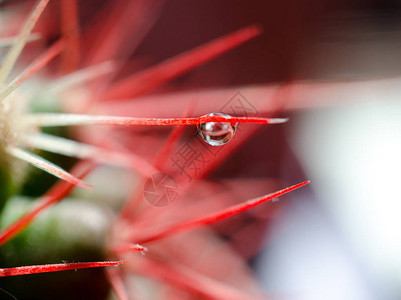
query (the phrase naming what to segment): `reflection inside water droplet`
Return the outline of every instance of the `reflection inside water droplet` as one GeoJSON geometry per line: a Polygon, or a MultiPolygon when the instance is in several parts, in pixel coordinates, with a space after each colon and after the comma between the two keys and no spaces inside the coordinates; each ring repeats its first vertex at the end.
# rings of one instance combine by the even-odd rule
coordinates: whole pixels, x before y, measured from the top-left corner
{"type": "MultiPolygon", "coordinates": [[[[229,122],[208,122],[206,123],[202,123],[198,125],[198,132],[205,142],[212,146],[220,146],[225,144],[231,140],[237,128],[237,124],[233,125],[229,122]]],[[[220,116],[228,118],[226,119],[232,118],[228,115],[223,113],[210,113],[205,116],[220,116]]]]}

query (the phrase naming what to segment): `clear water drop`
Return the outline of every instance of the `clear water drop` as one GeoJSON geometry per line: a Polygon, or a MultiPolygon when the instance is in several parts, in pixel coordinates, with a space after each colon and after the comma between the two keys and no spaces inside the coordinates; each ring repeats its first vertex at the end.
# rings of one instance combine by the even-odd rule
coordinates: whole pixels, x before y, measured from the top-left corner
{"type": "MultiPolygon", "coordinates": [[[[233,125],[229,122],[205,122],[207,123],[202,123],[198,125],[198,131],[200,135],[206,143],[212,146],[221,146],[225,144],[231,140],[235,133],[238,124],[233,125]]],[[[228,119],[232,117],[228,115],[223,113],[210,113],[205,116],[220,116],[224,117],[228,119]]]]}

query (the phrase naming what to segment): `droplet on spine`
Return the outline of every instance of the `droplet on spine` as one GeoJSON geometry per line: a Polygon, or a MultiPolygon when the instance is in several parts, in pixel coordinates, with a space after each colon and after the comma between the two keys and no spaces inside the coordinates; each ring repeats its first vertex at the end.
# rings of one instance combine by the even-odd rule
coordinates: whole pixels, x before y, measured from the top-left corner
{"type": "MultiPolygon", "coordinates": [[[[200,135],[206,143],[212,146],[221,146],[229,142],[233,137],[235,133],[237,126],[237,122],[234,126],[229,122],[205,122],[207,123],[202,123],[198,125],[198,131],[200,135]]],[[[223,113],[210,113],[205,116],[220,116],[229,119],[232,117],[223,113]]]]}

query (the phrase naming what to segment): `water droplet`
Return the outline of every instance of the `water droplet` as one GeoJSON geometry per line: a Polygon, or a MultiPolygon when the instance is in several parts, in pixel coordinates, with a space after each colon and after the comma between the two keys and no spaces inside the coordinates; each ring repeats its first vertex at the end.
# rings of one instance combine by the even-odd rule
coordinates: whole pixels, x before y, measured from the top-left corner
{"type": "MultiPolygon", "coordinates": [[[[229,122],[205,122],[207,123],[202,123],[198,125],[198,132],[205,142],[212,146],[220,146],[225,144],[231,140],[237,128],[237,124],[233,125],[229,122]]],[[[228,115],[223,113],[210,113],[205,116],[220,116],[225,117],[228,119],[232,117],[228,115]]]]}

